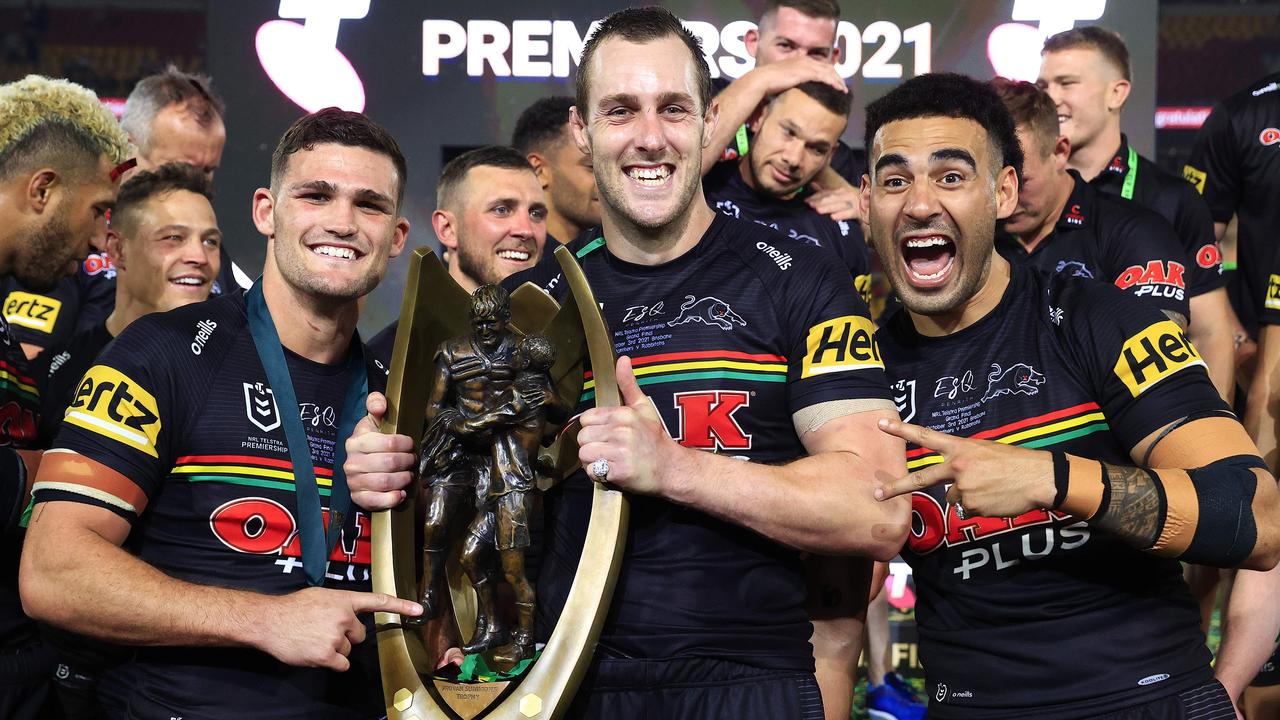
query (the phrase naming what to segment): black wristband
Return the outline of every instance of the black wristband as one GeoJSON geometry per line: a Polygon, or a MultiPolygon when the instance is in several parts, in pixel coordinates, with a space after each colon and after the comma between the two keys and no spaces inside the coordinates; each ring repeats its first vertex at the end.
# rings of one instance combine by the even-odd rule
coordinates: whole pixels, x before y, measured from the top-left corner
{"type": "Polygon", "coordinates": [[[1070,467],[1066,454],[1062,451],[1056,450],[1051,452],[1053,463],[1053,473],[1056,492],[1053,503],[1050,509],[1057,510],[1065,500],[1068,492],[1070,467]]]}

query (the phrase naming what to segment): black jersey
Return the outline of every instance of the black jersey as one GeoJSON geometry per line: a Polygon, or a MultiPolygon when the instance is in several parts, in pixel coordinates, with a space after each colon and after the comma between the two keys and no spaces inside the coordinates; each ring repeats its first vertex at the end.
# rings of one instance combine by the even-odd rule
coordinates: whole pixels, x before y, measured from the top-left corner
{"type": "Polygon", "coordinates": [[[7,650],[24,647],[32,641],[36,634],[36,626],[23,612],[18,590],[18,569],[21,550],[22,533],[17,528],[26,500],[27,473],[25,463],[15,449],[34,447],[39,407],[39,394],[27,361],[7,322],[0,316],[0,419],[4,428],[0,435],[0,656],[7,650]]]}
{"type": "Polygon", "coordinates": [[[1050,273],[1060,273],[1108,282],[1150,302],[1160,309],[1189,317],[1189,303],[1186,294],[1187,267],[1185,253],[1172,227],[1161,216],[1143,207],[1104,195],[1085,182],[1075,170],[1069,170],[1075,186],[1052,232],[1029,253],[1015,236],[1006,234],[997,237],[996,249],[1012,263],[1026,264],[1050,273]]]}
{"type": "MultiPolygon", "coordinates": [[[[717,215],[697,245],[683,256],[659,266],[640,266],[621,261],[608,251],[604,238],[569,243],[593,288],[618,352],[632,357],[640,385],[654,402],[669,433],[683,445],[761,462],[786,462],[806,454],[793,426],[792,413],[817,403],[841,399],[890,397],[864,304],[849,285],[847,274],[823,251],[756,224],[717,215]],[[762,243],[788,255],[787,263],[758,246],[762,243]]],[[[797,554],[751,531],[654,497],[632,496],[624,562],[599,646],[626,657],[659,659],[696,656],[728,658],[751,665],[812,671],[811,629],[804,607],[805,585],[797,554]]],[[[539,583],[539,624],[544,636],[563,606],[584,540],[592,487],[581,470],[546,495],[546,547],[539,583]]],[[[529,280],[562,300],[568,290],[554,258],[544,257],[537,267],[503,281],[509,289],[529,280]]],[[[595,395],[589,375],[579,410],[591,405],[595,395]]]]}
{"type": "Polygon", "coordinates": [[[869,300],[870,284],[870,253],[858,221],[837,221],[812,209],[804,200],[807,193],[803,189],[792,197],[784,200],[758,192],[750,187],[742,176],[739,161],[719,162],[703,179],[704,192],[708,203],[713,209],[728,216],[756,222],[782,232],[790,238],[828,249],[835,253],[849,270],[864,301],[869,300]]]}
{"type": "MultiPolygon", "coordinates": [[[[191,582],[277,594],[304,588],[292,468],[280,412],[249,332],[244,292],[238,292],[136,320],[102,352],[82,380],[53,446],[77,452],[118,472],[123,478],[90,478],[80,482],[38,483],[34,490],[36,502],[66,499],[111,509],[133,525],[124,547],[166,574],[191,582]]],[[[355,648],[352,673],[289,667],[260,652],[241,648],[138,648],[133,659],[104,676],[100,690],[112,705],[127,703],[136,717],[228,718],[232,717],[283,718],[350,717],[353,712],[381,712],[372,632],[368,641],[355,648]]],[[[284,351],[311,449],[322,505],[327,505],[340,414],[347,382],[347,364],[322,365],[284,351]]],[[[370,517],[354,508],[329,559],[325,586],[350,590],[369,590],[370,517]]],[[[385,373],[370,366],[370,389],[382,389],[385,373]]]]}
{"type": "Polygon", "coordinates": [[[1203,192],[1214,221],[1228,223],[1233,215],[1238,217],[1238,273],[1231,286],[1232,303],[1245,327],[1252,333],[1256,332],[1258,319],[1256,300],[1267,286],[1269,271],[1267,267],[1280,232],[1280,133],[1280,72],[1259,80],[1216,106],[1197,135],[1190,162],[1184,169],[1184,176],[1203,192]]]}
{"type": "MultiPolygon", "coordinates": [[[[912,493],[912,529],[902,556],[912,566],[917,595],[916,614],[932,718],[1081,718],[1176,693],[1212,679],[1197,606],[1183,582],[1179,562],[1141,552],[1065,513],[1035,510],[1013,519],[971,517],[961,521],[940,487],[912,493]]],[[[897,312],[877,334],[903,419],[950,434],[1069,453],[1121,465],[1132,465],[1129,450],[1156,429],[1196,412],[1225,409],[1187,336],[1153,307],[1105,284],[1014,266],[1009,286],[995,310],[969,327],[946,337],[920,336],[906,312],[897,312]]],[[[908,444],[908,469],[913,471],[943,461],[938,452],[908,444]]]]}
{"type": "Polygon", "coordinates": [[[15,337],[21,342],[44,348],[65,345],[75,333],[104,322],[114,308],[116,271],[114,265],[105,254],[92,253],[82,262],[74,275],[61,279],[52,291],[41,293],[33,292],[11,277],[5,281],[4,315],[12,326],[15,337]]]}
{"type": "Polygon", "coordinates": [[[113,339],[104,322],[77,332],[65,346],[47,349],[40,357],[41,381],[41,408],[38,438],[38,447],[45,448],[50,446],[61,424],[66,410],[73,401],[81,379],[90,368],[99,354],[113,339]]]}
{"type": "MultiPolygon", "coordinates": [[[[106,253],[90,253],[81,264],[75,275],[61,279],[52,291],[45,293],[31,292],[12,277],[4,282],[4,315],[13,326],[14,335],[21,342],[45,348],[66,346],[74,335],[103,323],[115,308],[116,268],[106,253]]],[[[234,265],[224,247],[220,247],[221,263],[219,273],[212,284],[210,295],[216,295],[241,288],[234,274],[234,265]]]]}
{"type": "Polygon", "coordinates": [[[1217,242],[1208,208],[1189,183],[1165,171],[1146,158],[1133,151],[1136,167],[1130,162],[1131,150],[1126,137],[1122,134],[1120,147],[1106,168],[1090,182],[1094,187],[1110,195],[1123,197],[1158,213],[1173,225],[1185,251],[1191,272],[1187,283],[1189,296],[1194,297],[1225,286],[1222,267],[1222,256],[1217,242]]]}

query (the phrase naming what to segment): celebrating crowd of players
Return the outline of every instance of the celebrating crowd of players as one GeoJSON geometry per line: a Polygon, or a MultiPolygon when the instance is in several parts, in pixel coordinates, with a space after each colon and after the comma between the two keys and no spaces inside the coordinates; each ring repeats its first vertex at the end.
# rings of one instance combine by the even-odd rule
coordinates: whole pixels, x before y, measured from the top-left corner
{"type": "MultiPolygon", "coordinates": [[[[623,407],[593,408],[590,381],[576,414],[580,460],[632,497],[630,528],[613,606],[570,717],[848,718],[862,635],[875,570],[899,553],[913,567],[926,702],[884,666],[884,628],[868,627],[869,710],[881,718],[1014,718],[1270,718],[1280,711],[1273,653],[1280,628],[1280,511],[1275,477],[1280,380],[1280,252],[1265,243],[1280,223],[1274,199],[1280,191],[1280,75],[1261,80],[1214,109],[1181,180],[1136,154],[1119,128],[1132,80],[1123,41],[1102,27],[1076,28],[1048,39],[1038,84],[933,73],[910,79],[866,107],[865,156],[840,142],[854,100],[835,71],[838,6],[822,0],[772,1],[746,40],[757,67],[727,86],[714,84],[697,42],[667,10],[630,8],[605,18],[583,48],[574,96],[540,99],[519,118],[511,144],[466,151],[443,168],[431,223],[451,276],[464,289],[531,282],[562,300],[568,288],[549,249],[564,243],[582,266],[613,336],[623,407]],[[1236,568],[1215,666],[1201,624],[1220,568],[1236,568]],[[1218,240],[1233,216],[1238,223],[1238,275],[1225,274],[1218,240]],[[890,282],[897,306],[872,320],[872,266],[890,282]]],[[[237,271],[223,247],[209,187],[226,138],[222,104],[207,79],[170,70],[139,83],[119,122],[83,87],[35,76],[0,87],[0,276],[7,290],[0,330],[0,513],[5,514],[0,601],[0,716],[15,718],[374,718],[384,716],[370,612],[421,615],[418,603],[369,592],[370,512],[399,505],[413,485],[413,440],[377,431],[395,324],[364,343],[355,331],[363,301],[404,248],[411,228],[401,212],[409,167],[394,138],[365,116],[330,108],[298,119],[282,136],[251,209],[268,251],[256,283],[237,271]]],[[[594,471],[580,470],[548,493],[541,519],[536,640],[546,641],[570,588],[587,527],[594,471]]],[[[510,370],[508,350],[475,347],[483,362],[510,370]]]]}

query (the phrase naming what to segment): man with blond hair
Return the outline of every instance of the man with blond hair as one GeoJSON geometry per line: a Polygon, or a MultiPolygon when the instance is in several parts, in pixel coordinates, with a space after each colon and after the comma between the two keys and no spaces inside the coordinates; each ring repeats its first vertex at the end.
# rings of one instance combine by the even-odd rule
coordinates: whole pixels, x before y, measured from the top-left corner
{"type": "MultiPolygon", "coordinates": [[[[34,290],[50,290],[60,279],[73,273],[90,250],[89,239],[105,235],[105,213],[115,199],[119,165],[127,155],[128,141],[110,113],[91,91],[69,82],[36,76],[0,86],[0,278],[13,277],[34,290]]],[[[47,696],[53,652],[40,640],[34,624],[22,612],[17,593],[17,565],[22,539],[17,522],[29,495],[29,480],[39,455],[16,450],[34,439],[38,398],[23,354],[10,333],[7,321],[0,320],[0,411],[7,429],[0,439],[0,515],[3,519],[3,535],[0,541],[0,656],[0,717],[19,719],[37,717],[47,696]]]]}

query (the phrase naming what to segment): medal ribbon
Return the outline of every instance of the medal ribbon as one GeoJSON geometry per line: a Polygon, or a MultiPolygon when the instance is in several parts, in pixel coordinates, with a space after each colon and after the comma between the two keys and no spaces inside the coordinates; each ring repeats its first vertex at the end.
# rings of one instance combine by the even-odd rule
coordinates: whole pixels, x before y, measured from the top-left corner
{"type": "Polygon", "coordinates": [[[1128,148],[1127,160],[1128,166],[1122,187],[1121,196],[1127,200],[1132,200],[1135,188],[1138,169],[1138,160],[1137,153],[1131,145],[1128,148]]]}
{"type": "Polygon", "coordinates": [[[343,468],[346,458],[345,443],[365,409],[368,385],[362,345],[356,335],[347,365],[348,383],[341,412],[335,448],[329,509],[330,517],[326,531],[310,446],[278,333],[264,297],[260,278],[247,293],[247,307],[250,333],[274,395],[287,442],[294,475],[303,568],[310,586],[323,586],[329,555],[338,540],[352,503],[343,468]]]}

